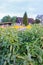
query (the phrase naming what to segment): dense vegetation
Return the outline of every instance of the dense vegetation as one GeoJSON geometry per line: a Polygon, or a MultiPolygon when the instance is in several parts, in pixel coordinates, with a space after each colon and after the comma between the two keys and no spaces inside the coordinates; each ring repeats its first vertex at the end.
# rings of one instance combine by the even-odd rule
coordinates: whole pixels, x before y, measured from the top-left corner
{"type": "Polygon", "coordinates": [[[0,65],[43,65],[43,26],[39,25],[41,26],[37,25],[33,25],[35,26],[32,26],[32,28],[27,30],[21,31],[16,30],[13,28],[9,28],[9,26],[6,30],[6,28],[0,28],[0,65]]]}
{"type": "Polygon", "coordinates": [[[35,23],[38,24],[41,22],[39,19],[35,19],[35,23]]]}
{"type": "Polygon", "coordinates": [[[9,15],[7,16],[5,16],[1,19],[2,23],[5,22],[9,22],[16,23],[16,21],[17,17],[13,16],[14,17],[10,17],[9,15]]]}

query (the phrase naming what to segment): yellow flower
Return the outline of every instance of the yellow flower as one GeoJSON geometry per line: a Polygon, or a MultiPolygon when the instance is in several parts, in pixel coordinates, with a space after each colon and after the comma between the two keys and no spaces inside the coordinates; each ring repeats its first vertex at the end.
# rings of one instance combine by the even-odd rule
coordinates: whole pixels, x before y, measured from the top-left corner
{"type": "Polygon", "coordinates": [[[31,25],[27,25],[26,27],[27,29],[31,29],[32,28],[31,25]]]}
{"type": "Polygon", "coordinates": [[[18,29],[20,27],[18,26],[14,26],[14,28],[18,29]]]}
{"type": "Polygon", "coordinates": [[[18,29],[27,28],[25,29],[30,29],[31,27],[31,25],[24,26],[14,25],[16,26],[12,26],[12,28],[18,29]]]}
{"type": "Polygon", "coordinates": [[[19,28],[24,28],[24,26],[20,26],[17,25],[12,27],[12,28],[21,29],[19,28]]]}

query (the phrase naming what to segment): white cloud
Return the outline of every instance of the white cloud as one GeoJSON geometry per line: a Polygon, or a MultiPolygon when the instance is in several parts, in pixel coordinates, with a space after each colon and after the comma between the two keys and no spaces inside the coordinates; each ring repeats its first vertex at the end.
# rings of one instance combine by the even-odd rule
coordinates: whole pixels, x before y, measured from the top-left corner
{"type": "Polygon", "coordinates": [[[35,8],[31,7],[29,7],[30,12],[31,11],[35,11],[35,8]]]}
{"type": "MultiPolygon", "coordinates": [[[[0,13],[0,18],[1,20],[4,16],[9,15],[12,17],[13,16],[23,17],[24,13],[14,13],[16,14],[12,13],[0,13]]],[[[29,14],[27,13],[29,18],[34,18],[35,20],[36,14],[29,14]]]]}
{"type": "Polygon", "coordinates": [[[40,9],[42,14],[42,10],[40,8],[43,6],[41,5],[42,3],[40,4],[41,1],[43,0],[0,0],[0,18],[1,18],[6,15],[14,16],[15,15],[15,16],[23,16],[24,12],[27,11],[28,17],[32,17],[35,18],[36,14],[40,13],[40,9]],[[40,2],[39,2],[40,1],[40,2]],[[39,3],[39,4],[38,3],[39,3]],[[41,6],[41,7],[40,6],[41,6]],[[40,7],[40,8],[39,7],[40,7]],[[13,13],[12,13],[13,12],[13,13]]]}
{"type": "Polygon", "coordinates": [[[23,15],[23,13],[0,13],[0,19],[5,16],[10,15],[11,17],[14,16],[22,17],[23,15]]]}

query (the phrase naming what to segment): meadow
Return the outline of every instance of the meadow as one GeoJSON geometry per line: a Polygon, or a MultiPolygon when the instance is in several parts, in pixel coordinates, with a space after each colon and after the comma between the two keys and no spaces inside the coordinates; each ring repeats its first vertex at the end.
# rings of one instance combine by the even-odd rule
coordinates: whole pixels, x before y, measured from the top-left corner
{"type": "Polygon", "coordinates": [[[43,26],[38,24],[35,24],[31,25],[31,26],[28,30],[28,26],[26,30],[17,30],[17,29],[13,27],[9,27],[3,28],[0,27],[0,65],[43,65],[43,26]]]}

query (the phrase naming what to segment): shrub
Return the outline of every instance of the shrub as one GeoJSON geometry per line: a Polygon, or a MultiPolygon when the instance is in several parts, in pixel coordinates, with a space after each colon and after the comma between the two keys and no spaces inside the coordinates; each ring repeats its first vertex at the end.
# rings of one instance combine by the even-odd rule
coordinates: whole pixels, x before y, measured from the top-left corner
{"type": "Polygon", "coordinates": [[[4,29],[0,28],[0,65],[43,65],[43,27],[36,25],[34,25],[31,29],[23,31],[19,31],[14,29],[15,28],[9,28],[5,29],[7,28],[4,29]]]}
{"type": "Polygon", "coordinates": [[[36,19],[35,22],[37,24],[41,23],[42,22],[38,19],[36,19]]]}

